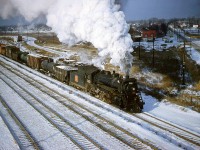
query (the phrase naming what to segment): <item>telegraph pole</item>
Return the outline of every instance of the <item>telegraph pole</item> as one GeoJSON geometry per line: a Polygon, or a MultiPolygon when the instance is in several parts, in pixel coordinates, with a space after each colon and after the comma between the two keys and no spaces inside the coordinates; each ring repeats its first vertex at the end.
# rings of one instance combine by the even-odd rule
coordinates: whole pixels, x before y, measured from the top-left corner
{"type": "Polygon", "coordinates": [[[37,37],[39,43],[39,28],[38,30],[38,31],[37,35],[38,33],[37,37]]]}
{"type": "Polygon", "coordinates": [[[27,42],[28,40],[28,24],[27,26],[27,42]]]}
{"type": "Polygon", "coordinates": [[[53,34],[53,45],[54,43],[54,32],[53,34]]]}
{"type": "Polygon", "coordinates": [[[185,85],[185,39],[184,41],[184,46],[183,53],[183,57],[182,70],[183,71],[182,74],[182,85],[185,85]]]}
{"type": "Polygon", "coordinates": [[[174,35],[175,33],[175,20],[174,22],[174,35]]]}
{"type": "Polygon", "coordinates": [[[139,61],[141,59],[140,50],[141,50],[140,45],[141,38],[139,38],[139,61]]]}
{"type": "Polygon", "coordinates": [[[191,47],[192,45],[191,44],[192,40],[190,35],[190,56],[191,54],[191,47]]]}
{"type": "Polygon", "coordinates": [[[154,54],[155,56],[154,52],[155,54],[154,47],[154,42],[155,38],[154,37],[154,33],[153,35],[153,57],[152,61],[153,67],[154,69],[155,58],[154,54]]]}

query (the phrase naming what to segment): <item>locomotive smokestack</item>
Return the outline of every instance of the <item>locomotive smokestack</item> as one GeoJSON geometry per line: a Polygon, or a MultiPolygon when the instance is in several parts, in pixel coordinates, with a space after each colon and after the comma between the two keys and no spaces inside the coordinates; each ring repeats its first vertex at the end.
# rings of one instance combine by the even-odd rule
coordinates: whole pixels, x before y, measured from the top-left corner
{"type": "Polygon", "coordinates": [[[128,79],[129,77],[129,71],[126,71],[125,79],[128,79]]]}
{"type": "Polygon", "coordinates": [[[125,79],[129,79],[129,75],[127,74],[126,73],[125,79]]]}

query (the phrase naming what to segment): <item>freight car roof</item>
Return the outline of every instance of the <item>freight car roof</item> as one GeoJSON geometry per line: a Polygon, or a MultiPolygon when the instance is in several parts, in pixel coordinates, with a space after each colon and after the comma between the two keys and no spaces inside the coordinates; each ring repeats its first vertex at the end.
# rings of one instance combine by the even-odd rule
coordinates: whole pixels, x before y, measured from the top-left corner
{"type": "Polygon", "coordinates": [[[20,49],[18,47],[14,46],[6,46],[6,49],[14,51],[20,51],[20,49]]]}
{"type": "Polygon", "coordinates": [[[98,70],[100,70],[96,67],[91,65],[87,65],[83,66],[78,66],[79,72],[86,73],[86,74],[90,74],[98,70]]]}
{"type": "Polygon", "coordinates": [[[74,62],[76,62],[76,60],[64,60],[64,62],[68,63],[69,61],[69,63],[74,62]]]}
{"type": "Polygon", "coordinates": [[[74,70],[78,70],[78,68],[69,66],[65,66],[61,65],[63,66],[55,66],[55,67],[68,71],[74,70]]]}
{"type": "Polygon", "coordinates": [[[0,42],[0,47],[5,47],[6,45],[5,44],[1,44],[0,42]]]}
{"type": "Polygon", "coordinates": [[[29,53],[28,55],[31,56],[40,58],[38,57],[44,57],[42,55],[29,53]]]}

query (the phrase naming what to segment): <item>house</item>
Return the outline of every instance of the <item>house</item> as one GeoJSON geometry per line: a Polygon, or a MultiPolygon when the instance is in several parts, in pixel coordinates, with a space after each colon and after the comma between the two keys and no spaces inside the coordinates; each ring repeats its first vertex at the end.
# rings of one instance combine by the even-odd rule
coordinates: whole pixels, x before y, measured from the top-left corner
{"type": "Polygon", "coordinates": [[[141,33],[142,31],[142,38],[147,39],[147,40],[152,39],[157,37],[157,33],[156,30],[152,30],[148,29],[144,28],[146,29],[142,29],[141,33]]]}

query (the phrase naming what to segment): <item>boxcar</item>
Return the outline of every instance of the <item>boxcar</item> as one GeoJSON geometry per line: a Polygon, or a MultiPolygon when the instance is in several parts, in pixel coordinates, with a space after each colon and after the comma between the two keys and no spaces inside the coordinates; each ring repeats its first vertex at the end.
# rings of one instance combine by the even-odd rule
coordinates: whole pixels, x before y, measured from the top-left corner
{"type": "Polygon", "coordinates": [[[28,54],[27,61],[27,65],[32,68],[34,69],[38,69],[38,71],[41,67],[41,62],[46,59],[47,59],[47,58],[37,54],[28,54]]]}
{"type": "Polygon", "coordinates": [[[5,56],[6,54],[6,45],[2,44],[0,44],[0,54],[5,56]]]}
{"type": "Polygon", "coordinates": [[[54,71],[55,78],[59,80],[59,81],[66,82],[68,84],[69,84],[70,78],[70,74],[75,71],[77,71],[78,68],[69,66],[61,65],[57,65],[59,66],[55,66],[53,67],[54,71]]]}
{"type": "Polygon", "coordinates": [[[6,46],[6,55],[7,57],[12,59],[18,61],[18,54],[20,51],[20,49],[15,46],[6,46]]]}

